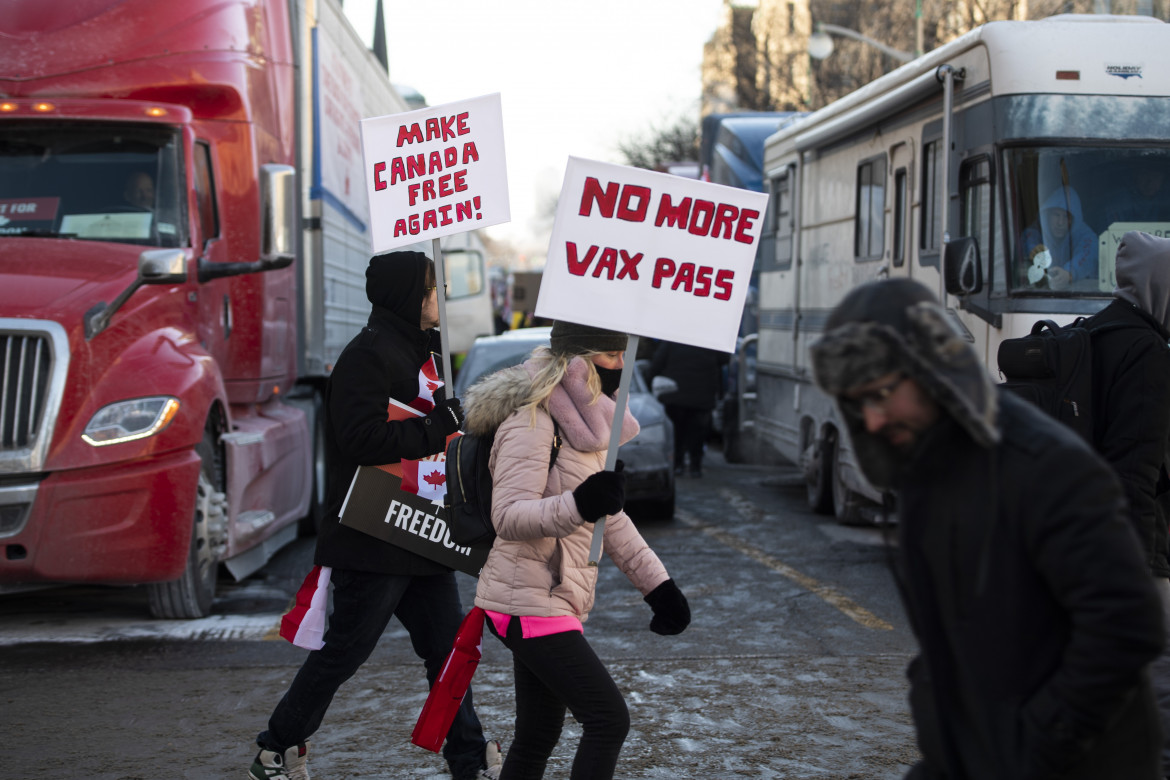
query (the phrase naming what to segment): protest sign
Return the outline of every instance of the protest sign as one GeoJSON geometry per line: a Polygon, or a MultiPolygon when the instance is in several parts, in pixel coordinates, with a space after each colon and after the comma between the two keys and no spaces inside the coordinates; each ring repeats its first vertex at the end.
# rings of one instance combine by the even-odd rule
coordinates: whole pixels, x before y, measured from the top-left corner
{"type": "MultiPolygon", "coordinates": [[[[764,194],[644,170],[569,157],[535,312],[540,317],[594,326],[631,334],[625,357],[606,460],[606,470],[615,469],[619,435],[639,335],[733,352],[768,199],[764,194]]],[[[588,564],[598,564],[604,534],[605,518],[595,521],[588,564]]]]}
{"type": "Polygon", "coordinates": [[[765,194],[644,170],[569,157],[536,309],[536,315],[729,352],[733,351],[768,199],[765,194]]]}
{"type": "Polygon", "coordinates": [[[451,568],[476,576],[487,557],[488,548],[474,548],[456,545],[450,538],[443,511],[431,498],[403,490],[403,478],[379,467],[359,467],[341,512],[341,523],[451,568]]]}
{"type": "MultiPolygon", "coordinates": [[[[445,450],[429,457],[376,466],[362,466],[357,469],[340,511],[340,523],[454,569],[476,576],[486,559],[488,550],[457,545],[450,538],[442,507],[446,491],[445,450]]],[[[433,393],[443,384],[434,379],[433,357],[419,371],[420,396],[408,405],[389,399],[387,421],[412,419],[433,409],[433,393]]],[[[448,442],[461,434],[455,433],[448,437],[448,442]]]]}
{"type": "Polygon", "coordinates": [[[377,254],[391,249],[506,222],[510,219],[500,96],[495,94],[456,103],[361,120],[361,141],[370,214],[372,251],[377,254]]]}

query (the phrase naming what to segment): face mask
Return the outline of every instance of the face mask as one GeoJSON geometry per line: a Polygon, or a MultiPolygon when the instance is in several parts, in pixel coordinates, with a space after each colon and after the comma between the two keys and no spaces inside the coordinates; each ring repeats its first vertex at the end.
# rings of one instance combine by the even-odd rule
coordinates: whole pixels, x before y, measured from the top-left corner
{"type": "Polygon", "coordinates": [[[594,365],[600,378],[602,393],[607,396],[613,396],[619,388],[622,371],[622,369],[609,369],[594,365]]]}

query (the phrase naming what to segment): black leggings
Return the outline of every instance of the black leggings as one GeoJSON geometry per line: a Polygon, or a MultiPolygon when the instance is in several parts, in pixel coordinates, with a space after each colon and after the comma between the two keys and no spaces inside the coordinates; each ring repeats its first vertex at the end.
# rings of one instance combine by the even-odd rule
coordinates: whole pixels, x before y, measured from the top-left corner
{"type": "MultiPolygon", "coordinates": [[[[617,760],[630,725],[629,713],[622,694],[581,632],[573,631],[525,639],[521,637],[520,619],[514,617],[509,621],[507,636],[500,639],[513,653],[517,712],[513,742],[507,751],[500,780],[542,780],[548,760],[560,737],[566,712],[570,711],[582,727],[582,736],[573,762],[570,780],[611,780],[614,776],[617,760]]],[[[496,633],[491,619],[486,622],[492,633],[496,633]]]]}

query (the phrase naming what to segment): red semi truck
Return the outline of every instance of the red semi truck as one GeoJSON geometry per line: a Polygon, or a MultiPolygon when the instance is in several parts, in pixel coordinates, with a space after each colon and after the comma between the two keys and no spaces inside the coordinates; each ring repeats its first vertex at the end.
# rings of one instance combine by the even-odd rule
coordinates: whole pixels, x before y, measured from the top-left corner
{"type": "Polygon", "coordinates": [[[364,270],[370,254],[358,119],[409,110],[333,0],[88,0],[68,3],[10,0],[0,18],[0,441],[0,592],[63,583],[146,583],[154,616],[186,619],[209,614],[220,562],[237,578],[247,576],[315,520],[325,491],[319,391],[336,355],[365,321],[364,270]]]}

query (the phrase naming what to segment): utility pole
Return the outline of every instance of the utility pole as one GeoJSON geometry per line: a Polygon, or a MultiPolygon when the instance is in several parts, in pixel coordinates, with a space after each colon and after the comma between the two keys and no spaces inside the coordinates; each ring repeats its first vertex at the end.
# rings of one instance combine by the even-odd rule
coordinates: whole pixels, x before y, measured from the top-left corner
{"type": "Polygon", "coordinates": [[[916,26],[916,36],[915,57],[921,57],[924,52],[924,23],[922,9],[922,0],[916,0],[915,20],[916,26]]]}

